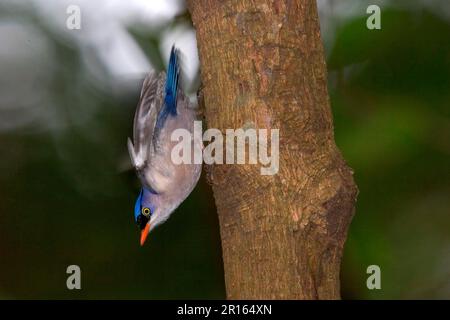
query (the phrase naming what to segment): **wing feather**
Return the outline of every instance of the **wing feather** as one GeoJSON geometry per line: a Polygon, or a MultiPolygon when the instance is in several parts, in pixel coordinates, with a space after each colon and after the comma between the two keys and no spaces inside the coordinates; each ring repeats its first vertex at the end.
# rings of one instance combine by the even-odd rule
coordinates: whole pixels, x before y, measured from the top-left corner
{"type": "Polygon", "coordinates": [[[163,74],[156,75],[155,73],[148,74],[143,83],[140,97],[134,118],[133,135],[133,143],[128,139],[128,147],[131,159],[136,170],[142,170],[146,165],[153,149],[153,137],[157,118],[163,105],[165,75],[163,74]]]}
{"type": "Polygon", "coordinates": [[[175,117],[177,116],[177,99],[185,100],[182,91],[179,85],[179,79],[180,67],[178,59],[178,50],[174,47],[172,47],[167,76],[163,71],[159,74],[151,73],[144,79],[139,101],[134,118],[133,135],[133,142],[128,138],[128,147],[130,156],[133,164],[141,181],[146,187],[159,193],[164,188],[166,176],[156,169],[151,167],[151,161],[161,148],[159,138],[166,120],[169,115],[175,117]]]}

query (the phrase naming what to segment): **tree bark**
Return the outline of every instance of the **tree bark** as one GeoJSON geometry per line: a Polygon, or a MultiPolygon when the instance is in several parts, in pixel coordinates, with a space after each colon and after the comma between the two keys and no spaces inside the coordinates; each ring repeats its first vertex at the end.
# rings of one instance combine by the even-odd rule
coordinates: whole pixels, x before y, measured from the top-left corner
{"type": "Polygon", "coordinates": [[[187,0],[197,34],[207,127],[220,129],[224,133],[227,128],[279,129],[280,142],[279,153],[279,173],[272,176],[260,175],[260,165],[215,165],[211,168],[210,177],[219,216],[227,296],[231,299],[340,299],[339,271],[343,247],[354,210],[357,191],[350,168],[346,164],[335,144],[327,87],[327,77],[316,4],[314,0],[230,0],[187,0]]]}

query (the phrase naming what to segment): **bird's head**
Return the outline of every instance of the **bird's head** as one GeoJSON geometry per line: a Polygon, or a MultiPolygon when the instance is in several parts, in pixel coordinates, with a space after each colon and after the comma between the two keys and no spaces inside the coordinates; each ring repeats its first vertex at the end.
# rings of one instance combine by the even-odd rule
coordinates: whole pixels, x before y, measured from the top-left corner
{"type": "Polygon", "coordinates": [[[136,200],[134,211],[134,215],[135,221],[141,231],[140,244],[143,245],[151,228],[152,222],[156,208],[155,207],[151,200],[152,198],[151,196],[153,193],[145,188],[142,188],[136,200]]]}

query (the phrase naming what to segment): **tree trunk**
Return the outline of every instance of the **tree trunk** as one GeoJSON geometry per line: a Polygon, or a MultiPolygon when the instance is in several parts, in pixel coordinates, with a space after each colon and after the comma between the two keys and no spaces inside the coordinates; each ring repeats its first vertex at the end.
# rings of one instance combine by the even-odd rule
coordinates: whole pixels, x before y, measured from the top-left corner
{"type": "Polygon", "coordinates": [[[354,210],[357,189],[350,169],[344,161],[334,142],[333,127],[327,89],[327,77],[316,4],[314,0],[190,0],[188,5],[197,34],[207,127],[217,128],[224,133],[227,128],[279,129],[279,172],[275,175],[260,175],[260,165],[213,165],[210,173],[220,224],[227,295],[230,299],[340,299],[339,271],[343,247],[354,210]]]}

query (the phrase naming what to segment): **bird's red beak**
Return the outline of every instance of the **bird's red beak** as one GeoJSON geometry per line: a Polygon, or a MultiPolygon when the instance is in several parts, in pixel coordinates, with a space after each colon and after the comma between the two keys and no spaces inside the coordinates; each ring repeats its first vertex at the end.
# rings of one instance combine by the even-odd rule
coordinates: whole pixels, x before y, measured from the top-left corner
{"type": "Polygon", "coordinates": [[[143,246],[146,239],[148,235],[150,228],[150,223],[147,223],[145,227],[141,232],[140,243],[141,246],[143,246]]]}

